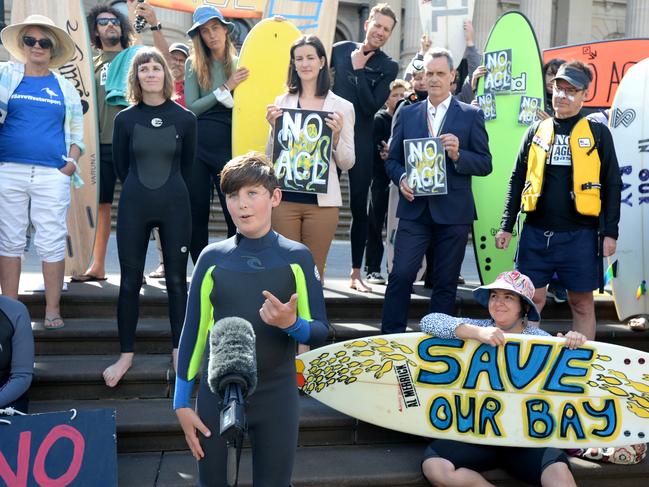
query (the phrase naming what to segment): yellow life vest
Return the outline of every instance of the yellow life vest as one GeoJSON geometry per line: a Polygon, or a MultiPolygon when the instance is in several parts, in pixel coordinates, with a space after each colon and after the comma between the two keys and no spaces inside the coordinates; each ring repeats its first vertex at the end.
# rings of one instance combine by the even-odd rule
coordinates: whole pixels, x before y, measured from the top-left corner
{"type": "MultiPolygon", "coordinates": [[[[599,180],[601,163],[597,149],[596,142],[587,119],[582,117],[571,131],[569,139],[572,160],[573,194],[576,210],[579,214],[589,216],[599,216],[601,209],[600,189],[601,185],[599,180]]],[[[524,212],[531,212],[535,210],[543,188],[543,182],[546,160],[554,142],[553,119],[546,119],[538,125],[528,152],[526,179],[522,194],[522,208],[524,212]]]]}

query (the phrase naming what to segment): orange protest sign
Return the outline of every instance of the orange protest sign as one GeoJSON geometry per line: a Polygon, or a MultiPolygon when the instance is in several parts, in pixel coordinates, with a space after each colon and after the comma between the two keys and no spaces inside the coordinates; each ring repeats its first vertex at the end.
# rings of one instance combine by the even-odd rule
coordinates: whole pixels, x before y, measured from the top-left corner
{"type": "Polygon", "coordinates": [[[266,0],[149,0],[149,3],[154,6],[193,13],[196,8],[202,5],[212,5],[218,8],[225,17],[234,18],[261,18],[266,4],[266,0]]]}
{"type": "Polygon", "coordinates": [[[610,108],[617,89],[622,78],[631,66],[643,59],[649,57],[649,39],[618,39],[551,48],[543,51],[543,62],[546,63],[555,57],[568,61],[579,60],[589,65],[593,73],[593,81],[590,87],[588,99],[584,102],[584,106],[596,108],[610,108]]]}

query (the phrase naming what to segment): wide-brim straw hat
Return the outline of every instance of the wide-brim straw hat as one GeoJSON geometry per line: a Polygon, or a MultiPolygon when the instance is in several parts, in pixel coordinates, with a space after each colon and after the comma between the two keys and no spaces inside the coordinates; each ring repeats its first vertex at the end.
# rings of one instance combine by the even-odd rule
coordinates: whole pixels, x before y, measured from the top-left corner
{"type": "Polygon", "coordinates": [[[30,26],[41,27],[46,27],[52,32],[56,39],[49,65],[50,68],[57,68],[63,65],[71,59],[75,53],[75,43],[67,32],[61,28],[57,27],[51,19],[45,16],[37,14],[29,15],[23,22],[10,25],[4,28],[0,33],[0,37],[4,46],[15,59],[24,64],[26,60],[22,43],[18,36],[22,29],[30,26]]]}

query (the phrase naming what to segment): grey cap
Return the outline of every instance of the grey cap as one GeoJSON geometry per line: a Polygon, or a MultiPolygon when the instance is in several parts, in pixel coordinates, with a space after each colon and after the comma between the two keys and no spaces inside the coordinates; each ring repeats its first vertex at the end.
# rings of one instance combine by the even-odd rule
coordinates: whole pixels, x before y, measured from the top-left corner
{"type": "Polygon", "coordinates": [[[590,78],[582,70],[563,64],[559,68],[555,76],[552,81],[559,79],[565,80],[566,81],[579,90],[583,90],[589,87],[590,82],[590,78]]]}
{"type": "Polygon", "coordinates": [[[190,52],[190,48],[186,44],[178,42],[177,42],[170,45],[169,50],[170,53],[176,51],[180,52],[186,56],[187,57],[189,57],[190,52]]]}

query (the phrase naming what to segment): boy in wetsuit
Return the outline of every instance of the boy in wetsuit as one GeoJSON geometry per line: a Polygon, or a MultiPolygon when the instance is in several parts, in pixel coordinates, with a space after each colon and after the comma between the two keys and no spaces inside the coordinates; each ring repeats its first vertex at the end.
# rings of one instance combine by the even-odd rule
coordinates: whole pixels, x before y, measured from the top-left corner
{"type": "Polygon", "coordinates": [[[207,246],[200,255],[193,273],[189,294],[187,312],[180,343],[174,407],[193,455],[198,461],[200,486],[226,486],[226,441],[218,436],[222,399],[210,391],[207,382],[206,364],[203,368],[203,379],[200,383],[196,412],[191,406],[191,395],[210,330],[219,319],[230,316],[242,317],[252,323],[256,336],[256,356],[258,372],[258,387],[248,401],[246,411],[252,448],[254,486],[259,487],[289,487],[297,442],[299,416],[294,355],[296,342],[317,346],[325,340],[328,330],[323,294],[316,266],[309,251],[304,245],[287,239],[271,230],[271,211],[281,202],[281,191],[271,163],[261,154],[252,152],[229,161],[221,173],[221,188],[226,197],[228,208],[239,232],[229,239],[207,246]]]}

